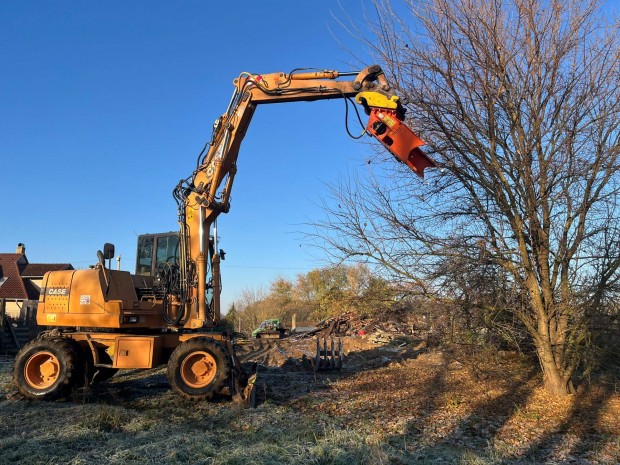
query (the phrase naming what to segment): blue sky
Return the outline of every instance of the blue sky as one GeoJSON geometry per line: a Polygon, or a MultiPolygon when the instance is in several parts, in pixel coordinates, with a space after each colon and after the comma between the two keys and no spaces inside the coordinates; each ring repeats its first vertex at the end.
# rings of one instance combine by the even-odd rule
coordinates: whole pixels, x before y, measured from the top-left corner
{"type": "MultiPolygon", "coordinates": [[[[214,120],[225,110],[233,90],[232,81],[240,72],[267,73],[309,67],[351,70],[351,49],[368,64],[371,60],[358,43],[343,31],[335,18],[364,20],[361,0],[316,2],[269,0],[261,2],[162,2],[158,1],[106,2],[0,2],[0,168],[3,182],[0,222],[0,251],[13,252],[17,243],[24,242],[31,262],[69,262],[80,269],[96,262],[96,252],[105,241],[114,243],[125,270],[133,271],[137,234],[176,230],[176,207],[170,192],[179,180],[191,174],[198,152],[209,138],[214,120]]],[[[317,204],[327,191],[325,184],[351,172],[365,172],[370,151],[366,145],[349,139],[344,128],[344,102],[336,101],[259,106],[241,149],[230,214],[220,216],[219,231],[227,257],[223,265],[224,311],[244,288],[266,287],[277,276],[291,277],[323,264],[299,239],[306,223],[322,217],[317,204]]]]}

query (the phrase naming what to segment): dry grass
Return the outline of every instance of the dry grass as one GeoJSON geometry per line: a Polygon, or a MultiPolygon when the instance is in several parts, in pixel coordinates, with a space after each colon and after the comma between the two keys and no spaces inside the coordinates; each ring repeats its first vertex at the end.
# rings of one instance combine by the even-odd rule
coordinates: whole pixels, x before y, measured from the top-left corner
{"type": "MultiPolygon", "coordinates": [[[[73,402],[32,402],[5,399],[12,390],[9,373],[0,371],[0,463],[40,464],[264,464],[375,464],[452,463],[456,464],[557,463],[617,463],[620,459],[620,395],[605,389],[591,389],[589,393],[558,400],[550,398],[540,388],[536,373],[510,354],[471,363],[440,353],[423,353],[405,348],[378,348],[355,341],[348,344],[356,351],[350,354],[348,368],[339,373],[317,375],[275,366],[262,368],[261,374],[268,387],[260,389],[261,404],[254,410],[244,410],[229,401],[189,403],[169,392],[163,370],[125,371],[95,390],[79,394],[73,402]]],[[[276,354],[304,350],[281,341],[271,347],[276,354]]],[[[264,345],[246,353],[247,359],[256,353],[268,361],[270,348],[264,345]]]]}

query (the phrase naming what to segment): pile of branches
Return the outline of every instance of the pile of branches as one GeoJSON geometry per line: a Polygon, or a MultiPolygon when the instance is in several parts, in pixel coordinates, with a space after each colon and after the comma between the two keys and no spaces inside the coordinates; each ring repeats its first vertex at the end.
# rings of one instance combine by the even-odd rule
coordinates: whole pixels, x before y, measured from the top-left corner
{"type": "Polygon", "coordinates": [[[328,318],[321,321],[316,324],[316,329],[302,334],[300,337],[336,337],[353,336],[378,333],[384,334],[405,335],[411,335],[414,330],[412,325],[394,318],[386,317],[372,317],[374,318],[363,317],[354,312],[349,312],[338,316],[328,318]]]}

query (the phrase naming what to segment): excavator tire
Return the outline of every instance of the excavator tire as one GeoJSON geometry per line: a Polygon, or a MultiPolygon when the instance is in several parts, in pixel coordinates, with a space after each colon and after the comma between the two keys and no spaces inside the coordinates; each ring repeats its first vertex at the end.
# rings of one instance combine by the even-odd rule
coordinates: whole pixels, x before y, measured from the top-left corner
{"type": "Polygon", "coordinates": [[[38,400],[49,400],[66,397],[76,389],[84,386],[86,378],[85,374],[86,364],[79,344],[70,339],[58,337],[59,338],[42,338],[36,339],[25,345],[18,354],[15,361],[13,373],[14,382],[19,392],[26,398],[38,400]]]}
{"type": "Polygon", "coordinates": [[[168,362],[167,369],[167,375],[170,386],[176,393],[189,400],[199,400],[210,399],[214,394],[219,392],[226,384],[230,375],[230,358],[225,348],[219,343],[209,337],[196,337],[182,343],[173,352],[168,362]]]}

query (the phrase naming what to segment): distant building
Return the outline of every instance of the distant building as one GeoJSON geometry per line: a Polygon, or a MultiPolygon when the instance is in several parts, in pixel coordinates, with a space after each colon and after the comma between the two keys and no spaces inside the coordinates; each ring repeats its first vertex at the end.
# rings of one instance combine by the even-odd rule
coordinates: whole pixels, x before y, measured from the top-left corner
{"type": "Polygon", "coordinates": [[[19,243],[15,253],[0,253],[0,299],[5,299],[7,316],[29,322],[32,316],[30,313],[36,309],[44,274],[49,271],[70,270],[74,269],[71,264],[49,264],[29,263],[25,253],[25,245],[19,243]]]}

